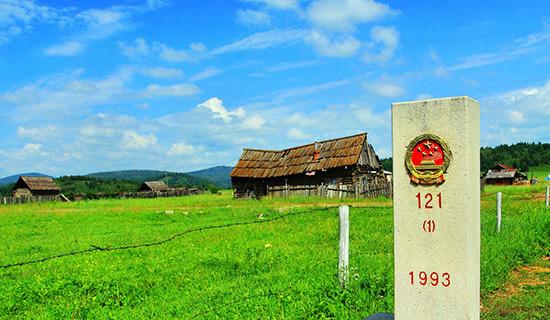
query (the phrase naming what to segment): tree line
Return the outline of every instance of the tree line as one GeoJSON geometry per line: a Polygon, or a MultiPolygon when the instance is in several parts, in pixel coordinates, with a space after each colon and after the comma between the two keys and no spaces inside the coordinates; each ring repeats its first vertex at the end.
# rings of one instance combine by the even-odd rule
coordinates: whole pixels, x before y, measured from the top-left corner
{"type": "MultiPolygon", "coordinates": [[[[136,192],[142,183],[141,181],[118,179],[111,178],[111,179],[88,176],[64,176],[53,179],[60,188],[62,193],[69,198],[74,198],[75,195],[82,195],[88,198],[93,198],[98,195],[115,197],[118,193],[136,192]]],[[[172,173],[165,176],[149,177],[148,181],[167,181],[169,186],[174,188],[185,187],[196,187],[207,190],[213,193],[217,193],[218,187],[210,182],[203,179],[194,178],[183,174],[172,173]]],[[[0,187],[0,197],[8,197],[12,195],[12,190],[15,184],[9,184],[0,187]]]]}
{"type": "MultiPolygon", "coordinates": [[[[550,143],[530,143],[520,142],[522,143],[510,144],[512,145],[505,144],[493,147],[482,147],[480,150],[480,165],[481,173],[484,173],[497,163],[501,163],[518,169],[523,172],[528,172],[530,168],[539,166],[550,165],[550,143]]],[[[384,170],[392,171],[392,157],[382,159],[381,162],[384,170]]]]}

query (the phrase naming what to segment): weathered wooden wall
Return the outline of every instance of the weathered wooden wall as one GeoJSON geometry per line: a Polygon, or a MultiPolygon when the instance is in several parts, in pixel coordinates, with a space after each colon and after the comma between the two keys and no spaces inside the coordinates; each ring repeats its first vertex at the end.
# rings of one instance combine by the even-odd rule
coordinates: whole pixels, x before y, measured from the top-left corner
{"type": "Polygon", "coordinates": [[[233,184],[234,194],[236,198],[259,198],[265,196],[275,197],[294,196],[317,196],[331,198],[362,197],[374,197],[383,195],[391,198],[391,184],[388,183],[381,171],[370,171],[355,165],[354,167],[347,167],[337,168],[325,171],[318,171],[313,175],[309,176],[304,174],[266,179],[238,178],[232,178],[233,184]]]}
{"type": "Polygon", "coordinates": [[[29,196],[7,197],[2,197],[1,202],[1,204],[7,205],[8,204],[19,204],[28,203],[43,202],[60,201],[62,196],[58,195],[47,195],[45,196],[29,196]]]}

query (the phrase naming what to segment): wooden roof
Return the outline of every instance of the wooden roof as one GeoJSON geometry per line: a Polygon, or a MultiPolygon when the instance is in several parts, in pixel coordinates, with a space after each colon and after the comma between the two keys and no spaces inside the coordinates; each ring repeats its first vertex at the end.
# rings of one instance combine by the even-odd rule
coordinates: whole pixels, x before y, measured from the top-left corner
{"type": "Polygon", "coordinates": [[[240,158],[230,175],[232,177],[269,178],[305,173],[309,171],[313,171],[353,165],[358,164],[364,146],[367,146],[367,155],[371,157],[376,157],[372,148],[366,142],[367,136],[366,132],[352,136],[317,142],[278,151],[268,150],[244,149],[240,158]],[[314,160],[314,153],[316,144],[319,151],[318,160],[314,160]]]}
{"type": "Polygon", "coordinates": [[[514,178],[518,176],[522,178],[527,178],[527,175],[512,167],[505,164],[497,163],[493,167],[492,169],[488,170],[488,171],[485,177],[488,179],[505,179],[514,178]]]}
{"type": "Polygon", "coordinates": [[[168,191],[169,189],[169,187],[162,181],[145,181],[139,189],[139,190],[144,191],[142,190],[161,191],[168,191]]]}
{"type": "Polygon", "coordinates": [[[46,191],[44,190],[53,191],[59,191],[60,189],[55,183],[51,177],[46,177],[42,176],[42,177],[21,176],[14,187],[14,189],[27,188],[32,191],[46,191]]]}
{"type": "Polygon", "coordinates": [[[516,170],[516,169],[512,167],[505,164],[497,163],[496,163],[491,170],[504,170],[510,172],[512,172],[516,170]]]}

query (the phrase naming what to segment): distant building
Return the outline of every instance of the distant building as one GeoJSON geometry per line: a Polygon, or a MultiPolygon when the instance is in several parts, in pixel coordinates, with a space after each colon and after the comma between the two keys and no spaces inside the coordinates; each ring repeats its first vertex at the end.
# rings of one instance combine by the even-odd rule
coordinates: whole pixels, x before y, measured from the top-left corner
{"type": "Polygon", "coordinates": [[[497,163],[487,172],[484,178],[486,184],[505,185],[509,185],[527,183],[528,181],[528,176],[516,169],[504,164],[497,163]]]}
{"type": "Polygon", "coordinates": [[[165,192],[170,190],[170,188],[162,181],[145,181],[147,182],[143,182],[143,183],[138,190],[138,192],[152,192],[150,191],[157,192],[165,192]]]}
{"type": "Polygon", "coordinates": [[[270,150],[244,149],[240,158],[230,175],[235,198],[259,198],[265,196],[313,195],[325,197],[372,197],[391,194],[391,185],[385,176],[379,159],[371,145],[367,143],[367,133],[357,135],[312,143],[305,145],[276,151],[270,150]]]}
{"type": "Polygon", "coordinates": [[[54,196],[60,194],[60,189],[51,177],[39,177],[21,176],[16,183],[12,191],[13,197],[18,198],[24,197],[39,196],[54,196]]]}

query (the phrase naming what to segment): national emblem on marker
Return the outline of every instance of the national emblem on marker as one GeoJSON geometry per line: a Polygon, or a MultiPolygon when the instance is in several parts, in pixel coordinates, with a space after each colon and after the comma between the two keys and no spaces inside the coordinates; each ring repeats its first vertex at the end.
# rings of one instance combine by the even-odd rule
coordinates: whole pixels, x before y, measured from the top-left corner
{"type": "Polygon", "coordinates": [[[452,154],[446,142],[438,136],[433,134],[423,134],[412,140],[408,146],[405,159],[405,163],[411,182],[415,184],[426,185],[433,185],[442,184],[445,180],[444,174],[446,172],[452,158],[452,154]]]}

